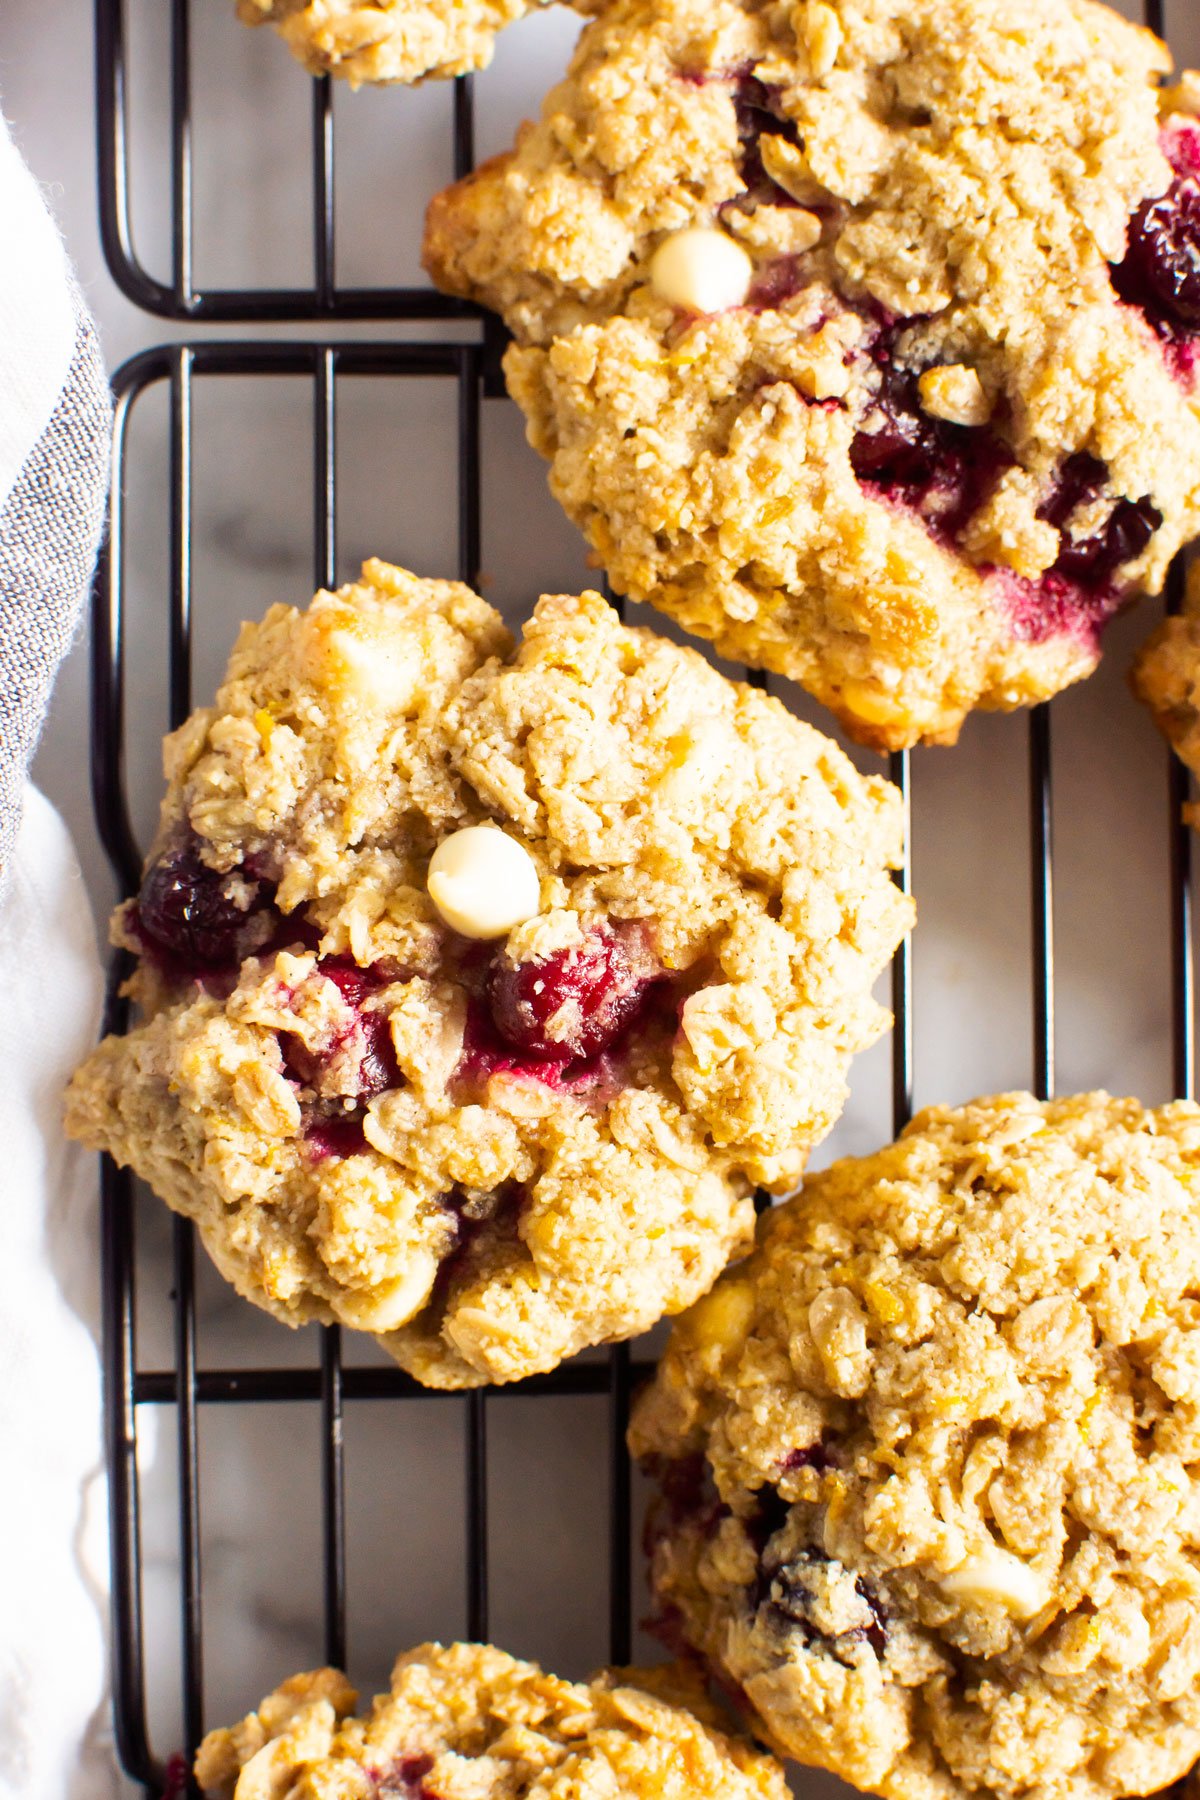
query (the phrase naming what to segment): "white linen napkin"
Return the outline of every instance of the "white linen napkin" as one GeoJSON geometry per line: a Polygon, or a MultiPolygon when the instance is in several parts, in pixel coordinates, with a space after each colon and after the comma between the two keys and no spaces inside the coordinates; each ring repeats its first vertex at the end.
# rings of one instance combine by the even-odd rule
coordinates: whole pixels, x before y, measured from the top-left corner
{"type": "Polygon", "coordinates": [[[0,1223],[0,1800],[109,1800],[120,1789],[107,1733],[105,1629],[106,1563],[98,1322],[98,1209],[95,1159],[67,1145],[61,1126],[63,1088],[72,1068],[94,1041],[102,989],[95,928],[67,831],[47,801],[28,787],[27,771],[57,667],[76,630],[104,518],[110,439],[110,402],[94,328],[73,282],[57,231],[0,118],[0,1223]]]}
{"type": "Polygon", "coordinates": [[[62,1091],[72,1068],[95,1040],[102,988],[94,925],[74,851],[61,820],[43,796],[28,788],[8,889],[0,908],[0,1140],[2,1148],[3,1287],[0,1293],[0,1657],[0,1795],[5,1800],[108,1800],[118,1789],[107,1733],[104,1597],[107,1586],[99,1359],[98,1204],[94,1157],[67,1143],[61,1129],[62,1091]]]}

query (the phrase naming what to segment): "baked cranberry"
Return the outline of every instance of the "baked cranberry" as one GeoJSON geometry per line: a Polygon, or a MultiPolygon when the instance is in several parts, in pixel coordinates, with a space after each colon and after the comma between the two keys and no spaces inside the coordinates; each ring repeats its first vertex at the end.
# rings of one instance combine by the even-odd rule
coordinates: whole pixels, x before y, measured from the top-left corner
{"type": "Polygon", "coordinates": [[[429,1754],[400,1757],[387,1771],[372,1774],[375,1790],[382,1800],[438,1800],[424,1779],[433,1768],[434,1759],[429,1754]]]}
{"type": "Polygon", "coordinates": [[[1096,499],[1102,491],[1108,478],[1108,467],[1099,459],[1084,450],[1068,458],[1059,470],[1050,495],[1038,509],[1037,517],[1061,530],[1078,507],[1096,499]]]}
{"type": "Polygon", "coordinates": [[[993,569],[991,573],[997,600],[1005,612],[1012,635],[1023,642],[1042,643],[1059,636],[1072,637],[1091,652],[1099,648],[1102,629],[1120,608],[1121,598],[1112,587],[1098,590],[1086,589],[1053,570],[1033,582],[1008,569],[993,569]]]}
{"type": "Polygon", "coordinates": [[[756,269],[746,303],[752,308],[763,311],[778,309],[803,289],[807,284],[801,257],[789,255],[775,258],[756,269]]]}
{"type": "Polygon", "coordinates": [[[888,1616],[886,1609],[871,1584],[861,1577],[857,1577],[855,1583],[856,1592],[865,1600],[872,1616],[872,1623],[860,1629],[878,1657],[882,1657],[886,1650],[888,1634],[887,1630],[888,1616]]]}
{"type": "Polygon", "coordinates": [[[838,1466],[838,1458],[831,1439],[823,1436],[813,1444],[789,1451],[780,1463],[781,1473],[795,1472],[803,1468],[811,1468],[819,1473],[838,1466]]]}
{"type": "Polygon", "coordinates": [[[819,1584],[815,1577],[831,1561],[823,1551],[813,1548],[800,1552],[769,1575],[761,1576],[755,1592],[757,1606],[767,1599],[773,1612],[799,1628],[805,1643],[821,1642],[840,1658],[849,1659],[852,1645],[866,1641],[877,1656],[884,1656],[888,1639],[886,1610],[870,1584],[860,1576],[854,1580],[855,1593],[864,1601],[870,1621],[831,1635],[816,1623],[819,1584]],[[765,1581],[765,1592],[760,1592],[765,1581]]]}
{"type": "MultiPolygon", "coordinates": [[[[1088,590],[1106,589],[1121,566],[1139,556],[1163,521],[1162,514],[1146,496],[1136,502],[1123,498],[1116,502],[1102,531],[1083,540],[1064,535],[1062,548],[1051,572],[1088,590]]],[[[1088,452],[1078,452],[1065,462],[1050,496],[1040,509],[1037,516],[1063,531],[1076,509],[1099,498],[1110,476],[1106,464],[1088,452]]]]}
{"type": "Polygon", "coordinates": [[[851,445],[851,462],[857,476],[886,487],[931,485],[941,470],[943,444],[936,422],[920,408],[917,374],[900,368],[890,359],[881,365],[880,386],[872,408],[872,429],[858,431],[851,445]]]}
{"type": "Polygon", "coordinates": [[[659,1483],[659,1498],[647,1513],[644,1537],[645,1547],[648,1555],[658,1538],[687,1522],[707,1537],[713,1534],[722,1520],[729,1516],[731,1509],[721,1500],[706,1459],[701,1452],[683,1458],[653,1462],[647,1466],[659,1483]]]}
{"type": "Polygon", "coordinates": [[[1089,589],[1102,589],[1110,585],[1118,569],[1140,556],[1163,521],[1163,515],[1148,497],[1135,502],[1124,498],[1118,501],[1102,531],[1086,540],[1066,540],[1054,567],[1054,572],[1089,589]]]}
{"type": "Polygon", "coordinates": [[[136,905],[136,925],[151,945],[186,968],[209,969],[237,963],[246,927],[259,902],[272,898],[267,884],[249,877],[243,869],[221,872],[213,869],[201,859],[199,840],[193,836],[152,863],[145,873],[136,905]]]}
{"type": "Polygon", "coordinates": [[[1161,133],[1161,146],[1177,176],[1200,176],[1200,121],[1183,115],[1175,115],[1161,133]]]}
{"type": "Polygon", "coordinates": [[[849,460],[858,478],[917,508],[929,526],[947,537],[957,537],[986,498],[1003,469],[1013,461],[1010,450],[990,427],[967,428],[934,418],[923,410],[920,400],[918,372],[899,365],[894,349],[902,324],[882,333],[871,354],[880,369],[880,384],[869,415],[869,426],[859,430],[852,441],[849,460]]]}
{"type": "Polygon", "coordinates": [[[457,1186],[441,1197],[440,1203],[452,1220],[454,1235],[445,1255],[441,1258],[426,1307],[435,1316],[445,1311],[451,1289],[463,1279],[469,1279],[488,1243],[504,1237],[516,1238],[518,1218],[526,1197],[526,1190],[517,1182],[507,1182],[490,1192],[466,1194],[457,1186]]]}
{"type": "Polygon", "coordinates": [[[1122,299],[1141,307],[1156,323],[1185,332],[1200,332],[1200,182],[1188,174],[1177,179],[1165,195],[1145,202],[1134,215],[1129,228],[1125,260],[1113,270],[1113,283],[1122,299]]]}
{"type": "Polygon", "coordinates": [[[341,1117],[334,1115],[313,1115],[305,1124],[304,1141],[315,1161],[338,1160],[365,1152],[368,1147],[363,1128],[361,1115],[349,1114],[341,1117]]]}
{"type": "Polygon", "coordinates": [[[488,984],[488,998],[495,1027],[507,1042],[534,1060],[565,1063],[593,1058],[611,1046],[639,1013],[651,985],[663,975],[642,927],[600,925],[587,932],[583,942],[538,960],[512,965],[502,953],[494,960],[488,984]]]}
{"type": "Polygon", "coordinates": [[[352,1006],[359,1006],[372,994],[385,984],[385,979],[370,968],[364,968],[348,957],[335,956],[319,959],[317,966],[318,972],[336,986],[344,999],[352,1006]]]}
{"type": "Polygon", "coordinates": [[[527,1079],[535,1079],[554,1089],[564,1086],[565,1064],[550,1062],[519,1053],[498,1031],[489,1006],[474,995],[468,1000],[462,1057],[455,1072],[455,1082],[469,1089],[485,1083],[495,1074],[514,1074],[527,1079]]]}
{"type": "Polygon", "coordinates": [[[763,135],[777,136],[794,145],[799,145],[799,134],[795,123],[787,118],[782,107],[782,90],[764,83],[751,72],[752,64],[732,76],[733,98],[740,147],[739,166],[745,190],[738,203],[748,197],[757,202],[780,206],[795,207],[798,202],[767,174],[761,156],[760,141],[763,135]]]}
{"type": "Polygon", "coordinates": [[[365,1004],[388,979],[371,969],[362,968],[346,957],[319,959],[315,970],[335,984],[353,1014],[349,1023],[316,1051],[311,1050],[294,1034],[286,1034],[285,1061],[290,1071],[301,1081],[328,1096],[334,1094],[360,1103],[400,1084],[401,1079],[386,1014],[365,1004]]]}

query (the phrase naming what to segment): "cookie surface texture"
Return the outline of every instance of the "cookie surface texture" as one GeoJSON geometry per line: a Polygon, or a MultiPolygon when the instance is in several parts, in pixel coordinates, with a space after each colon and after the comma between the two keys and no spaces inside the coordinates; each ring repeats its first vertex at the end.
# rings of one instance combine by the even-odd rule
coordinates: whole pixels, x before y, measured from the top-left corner
{"type": "Polygon", "coordinates": [[[337,1670],[323,1669],[291,1678],[234,1728],[209,1733],[196,1759],[196,1777],[209,1800],[372,1800],[382,1794],[448,1800],[687,1800],[788,1800],[788,1786],[778,1762],[722,1728],[700,1685],[683,1670],[611,1670],[584,1684],[563,1680],[489,1646],[426,1644],[398,1658],[389,1694],[378,1696],[363,1717],[353,1715],[357,1696],[337,1670]]]}
{"type": "Polygon", "coordinates": [[[1154,1793],[1188,1771],[1200,1749],[1200,1111],[1183,1101],[1152,1111],[1099,1093],[1042,1103],[1020,1093],[922,1113],[892,1147],[808,1178],[799,1197],[763,1217],[757,1252],[678,1323],[658,1374],[633,1416],[632,1445],[661,1479],[652,1575],[663,1616],[759,1714],[777,1748],[893,1800],[979,1795],[1071,1800],[1154,1793]]]}

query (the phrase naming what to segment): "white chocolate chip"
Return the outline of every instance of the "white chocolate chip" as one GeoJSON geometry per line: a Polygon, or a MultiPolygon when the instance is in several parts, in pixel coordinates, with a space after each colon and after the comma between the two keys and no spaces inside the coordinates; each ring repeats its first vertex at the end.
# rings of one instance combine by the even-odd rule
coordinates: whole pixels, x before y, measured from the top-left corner
{"type": "Polygon", "coordinates": [[[403,711],[412,701],[418,664],[395,637],[375,631],[357,631],[348,627],[332,632],[328,639],[329,658],[342,689],[366,705],[390,711],[403,711]]]}
{"type": "Polygon", "coordinates": [[[747,1281],[726,1280],[721,1282],[686,1313],[681,1329],[699,1348],[714,1351],[724,1360],[731,1360],[741,1352],[753,1323],[756,1305],[754,1287],[747,1281]]]}
{"type": "Polygon", "coordinates": [[[982,426],[991,416],[992,406],[976,370],[965,365],[948,365],[929,369],[922,373],[918,383],[921,403],[926,413],[947,422],[964,426],[982,426]]]}
{"type": "Polygon", "coordinates": [[[673,306],[696,313],[711,314],[742,305],[748,298],[754,267],[747,252],[724,231],[695,226],[667,237],[658,247],[651,260],[649,272],[653,292],[673,306]]]}
{"type": "Polygon", "coordinates": [[[1018,1619],[1030,1618],[1041,1609],[1047,1598],[1042,1578],[1027,1562],[1004,1550],[991,1548],[969,1558],[956,1569],[940,1578],[940,1585],[945,1593],[970,1604],[987,1605],[998,1604],[1018,1619]]]}
{"type": "Polygon", "coordinates": [[[826,1380],[836,1395],[856,1399],[865,1392],[870,1380],[871,1358],[868,1344],[866,1315],[856,1296],[843,1287],[825,1288],[816,1294],[808,1308],[808,1326],[826,1380]]]}
{"type": "Polygon", "coordinates": [[[427,890],[440,916],[451,929],[471,939],[493,939],[504,935],[515,926],[534,916],[540,908],[540,880],[534,860],[520,843],[496,828],[474,825],[455,832],[438,846],[431,859],[427,877],[427,890]]]}

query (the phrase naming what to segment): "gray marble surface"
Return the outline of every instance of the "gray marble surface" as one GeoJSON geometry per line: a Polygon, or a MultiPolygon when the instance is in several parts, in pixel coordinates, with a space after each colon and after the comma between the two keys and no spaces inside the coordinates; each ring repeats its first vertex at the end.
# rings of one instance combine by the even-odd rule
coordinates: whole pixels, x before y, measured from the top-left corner
{"type": "MultiPolygon", "coordinates": [[[[1053,706],[1058,1086],[1102,1085],[1156,1102],[1171,1092],[1166,754],[1125,687],[1125,667],[1158,608],[1148,607],[1115,627],[1101,673],[1053,706]]],[[[914,881],[922,917],[914,952],[916,1100],[920,1103],[1028,1084],[1032,1070],[1026,718],[975,718],[956,749],[913,756],[914,881]]],[[[320,1659],[318,1424],[315,1407],[210,1407],[201,1416],[208,1717],[213,1723],[242,1709],[285,1673],[320,1659]]],[[[492,1636],[571,1675],[605,1657],[606,1416],[602,1401],[534,1401],[516,1394],[491,1403],[492,1636]]],[[[237,622],[279,598],[300,602],[311,589],[311,394],[304,381],[208,381],[196,384],[195,522],[196,696],[210,692],[237,622]]],[[[351,1673],[365,1685],[382,1682],[395,1648],[464,1630],[461,1405],[436,1400],[352,1407],[347,1425],[351,1673]]],[[[223,0],[196,0],[197,277],[211,282],[304,282],[310,265],[309,86],[270,37],[238,31],[223,0]]],[[[114,364],[175,333],[125,301],[104,267],[96,227],[89,7],[73,0],[49,28],[45,0],[6,0],[0,20],[0,100],[58,215],[114,364]]],[[[447,383],[344,381],[339,409],[340,575],[373,551],[430,573],[451,573],[455,554],[453,394],[447,383]]],[[[418,279],[416,244],[424,199],[449,173],[449,90],[436,86],[415,93],[337,94],[340,276],[361,283],[418,279]]],[[[158,741],[165,724],[166,412],[161,388],[139,400],[131,422],[126,490],[130,619],[129,793],[138,830],[150,830],[159,791],[158,741]]],[[[589,579],[581,541],[554,505],[510,403],[485,406],[484,562],[488,595],[514,619],[544,589],[575,589],[589,579]]],[[[178,1559],[171,1413],[164,1411],[144,1441],[147,1670],[154,1741],[165,1750],[177,1740],[178,1559]]],[[[131,0],[136,220],[142,260],[163,274],[166,210],[165,3],[131,0]]],[[[113,893],[89,808],[85,654],[78,650],[63,673],[35,775],[71,822],[100,919],[113,893]]],[[[479,153],[500,148],[561,66],[576,24],[554,11],[509,33],[478,91],[479,153]]],[[[199,1279],[202,1365],[314,1363],[313,1333],[290,1334],[234,1299],[205,1266],[199,1279]]],[[[149,1203],[139,1213],[139,1354],[144,1367],[170,1364],[168,1222],[149,1203]]],[[[817,1159],[874,1146],[891,1134],[888,1042],[859,1059],[847,1114],[817,1159]]],[[[1200,23],[1191,0],[1167,0],[1177,53],[1200,61],[1200,23]]],[[[821,716],[799,693],[775,684],[803,715],[821,716]]],[[[372,1361],[370,1344],[350,1344],[352,1360],[372,1361]]],[[[805,1775],[798,1791],[836,1786],[805,1775]]],[[[386,336],[366,325],[343,337],[386,336]]]]}

